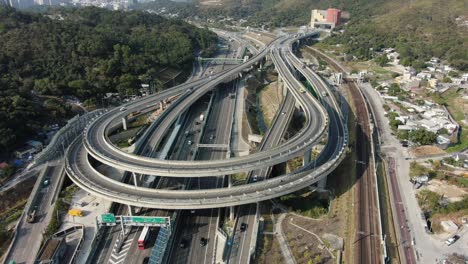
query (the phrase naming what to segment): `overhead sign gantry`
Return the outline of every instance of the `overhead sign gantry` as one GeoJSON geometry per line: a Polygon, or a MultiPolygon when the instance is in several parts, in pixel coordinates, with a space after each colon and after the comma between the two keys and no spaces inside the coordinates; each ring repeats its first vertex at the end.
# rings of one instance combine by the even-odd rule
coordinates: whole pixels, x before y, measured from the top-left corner
{"type": "Polygon", "coordinates": [[[154,227],[152,226],[166,227],[170,226],[170,217],[166,217],[144,216],[116,216],[110,212],[106,214],[102,214],[97,220],[98,226],[114,226],[118,224],[125,226],[147,226],[154,227]]]}

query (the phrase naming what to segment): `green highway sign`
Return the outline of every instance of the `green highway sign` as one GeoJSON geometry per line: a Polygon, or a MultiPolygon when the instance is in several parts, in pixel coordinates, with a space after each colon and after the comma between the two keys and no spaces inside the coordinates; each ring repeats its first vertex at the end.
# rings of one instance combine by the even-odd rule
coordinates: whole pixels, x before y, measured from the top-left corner
{"type": "Polygon", "coordinates": [[[133,222],[138,223],[148,223],[161,224],[165,224],[166,222],[166,218],[156,217],[132,217],[133,222]]]}
{"type": "Polygon", "coordinates": [[[101,222],[104,223],[114,223],[116,222],[116,218],[115,218],[114,214],[102,214],[101,217],[101,222]]]}
{"type": "Polygon", "coordinates": [[[166,227],[170,226],[170,217],[166,217],[144,216],[116,216],[110,213],[100,215],[100,222],[98,219],[98,224],[101,226],[115,226],[116,224],[120,224],[128,226],[157,226],[166,227]]]}
{"type": "Polygon", "coordinates": [[[143,225],[158,226],[165,226],[170,224],[170,220],[169,217],[161,217],[141,216],[122,216],[122,219],[125,225],[134,225],[139,226],[143,225]]]}

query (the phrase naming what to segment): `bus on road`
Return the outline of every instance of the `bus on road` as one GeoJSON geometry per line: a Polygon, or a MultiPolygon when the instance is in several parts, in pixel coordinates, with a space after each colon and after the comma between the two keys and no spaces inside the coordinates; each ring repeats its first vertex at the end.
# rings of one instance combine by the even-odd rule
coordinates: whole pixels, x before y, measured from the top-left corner
{"type": "Polygon", "coordinates": [[[146,242],[149,236],[149,227],[147,226],[145,226],[142,231],[138,239],[138,249],[140,250],[144,250],[146,245],[146,242]]]}

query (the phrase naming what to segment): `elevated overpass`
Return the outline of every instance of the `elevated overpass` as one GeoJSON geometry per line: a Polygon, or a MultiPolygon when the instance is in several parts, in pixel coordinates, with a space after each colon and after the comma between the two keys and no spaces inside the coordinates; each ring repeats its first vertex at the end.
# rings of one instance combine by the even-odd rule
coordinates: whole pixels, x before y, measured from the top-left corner
{"type": "MultiPolygon", "coordinates": [[[[264,168],[283,162],[307,152],[325,135],[329,128],[328,115],[323,106],[310,93],[304,93],[303,85],[296,79],[285,62],[285,57],[289,57],[290,47],[294,41],[301,37],[291,38],[283,37],[276,40],[247,62],[227,71],[210,78],[179,86],[156,95],[127,105],[125,111],[113,110],[96,119],[86,130],[82,138],[78,138],[69,148],[66,160],[66,169],[72,181],[85,190],[116,202],[142,207],[176,209],[211,208],[245,204],[274,198],[303,188],[320,180],[336,168],[345,155],[345,149],[347,142],[347,134],[344,129],[340,119],[332,118],[333,126],[342,132],[328,133],[328,137],[337,137],[328,141],[336,143],[325,149],[320,156],[323,162],[319,164],[311,163],[291,173],[264,181],[228,188],[193,190],[168,190],[152,189],[130,185],[112,179],[98,172],[89,161],[88,154],[106,165],[133,172],[152,175],[175,177],[200,177],[224,175],[264,168]],[[306,123],[301,131],[297,135],[280,145],[267,150],[243,157],[224,160],[187,162],[188,161],[170,161],[144,157],[123,152],[113,145],[108,138],[109,133],[120,126],[119,118],[129,112],[143,109],[164,98],[182,93],[179,99],[165,111],[165,117],[158,118],[138,143],[139,146],[148,147],[148,138],[156,138],[159,142],[175,117],[217,84],[253,65],[267,55],[271,56],[286,86],[304,112],[306,123]],[[154,137],[155,133],[161,137],[154,137]]],[[[147,151],[153,151],[149,147],[147,151]]]]}

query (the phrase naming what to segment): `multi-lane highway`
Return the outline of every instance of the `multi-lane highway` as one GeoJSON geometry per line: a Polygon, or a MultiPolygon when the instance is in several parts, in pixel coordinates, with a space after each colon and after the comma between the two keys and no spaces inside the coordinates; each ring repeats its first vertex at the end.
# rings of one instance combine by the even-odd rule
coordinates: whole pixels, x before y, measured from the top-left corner
{"type": "MultiPolygon", "coordinates": [[[[249,204],[277,197],[303,188],[322,179],[335,169],[344,157],[348,137],[338,105],[321,79],[302,64],[292,51],[296,42],[304,36],[297,37],[286,36],[276,39],[246,62],[219,73],[209,73],[208,77],[186,83],[110,111],[93,121],[87,128],[82,137],[75,140],[68,150],[66,160],[66,170],[73,182],[87,191],[119,203],[141,207],[167,209],[203,209],[192,212],[186,211],[180,213],[183,218],[171,249],[171,261],[175,263],[205,263],[213,261],[215,252],[214,247],[215,235],[218,224],[219,207],[249,204]],[[230,134],[235,101],[230,95],[234,90],[214,90],[218,85],[235,79],[258,63],[263,63],[265,56],[271,58],[288,92],[258,152],[247,156],[231,158],[226,149],[198,147],[196,140],[191,140],[193,125],[186,123],[179,134],[186,134],[177,138],[171,161],[160,159],[161,150],[180,115],[185,112],[209,91],[215,91],[213,113],[209,115],[201,142],[205,145],[215,144],[229,146],[230,134]],[[178,97],[145,132],[136,143],[136,154],[127,153],[117,148],[109,139],[110,133],[122,127],[122,118],[133,112],[154,109],[161,101],[177,95],[178,97]],[[151,188],[125,183],[106,176],[93,167],[90,156],[104,165],[139,174],[144,175],[155,175],[158,182],[165,182],[164,186],[177,185],[170,189],[151,188]],[[306,164],[301,168],[287,174],[268,179],[270,167],[309,152],[324,137],[329,137],[328,143],[315,162],[306,164]],[[286,140],[282,140],[296,106],[305,118],[303,128],[295,135],[286,140]],[[249,184],[227,187],[223,180],[225,175],[250,171],[249,184]],[[319,98],[315,97],[305,89],[294,73],[296,69],[313,85],[319,98]],[[205,246],[199,245],[202,238],[206,238],[209,243],[205,246]]],[[[240,207],[234,237],[237,242],[236,251],[231,251],[231,263],[247,263],[251,253],[252,232],[239,232],[239,224],[246,223],[248,228],[255,226],[256,204],[240,207]]],[[[191,123],[198,113],[191,112],[188,119],[191,123]]]]}
{"type": "MultiPolygon", "coordinates": [[[[126,185],[112,180],[90,168],[87,158],[87,149],[91,154],[89,139],[96,139],[106,147],[111,153],[97,158],[108,165],[118,160],[114,166],[148,174],[177,177],[186,176],[209,176],[229,174],[265,167],[280,163],[303,153],[314,146],[325,133],[328,127],[328,117],[323,108],[311,95],[302,91],[302,86],[290,73],[288,68],[280,58],[277,62],[279,74],[284,78],[286,85],[304,112],[306,122],[303,129],[294,137],[268,151],[259,152],[245,157],[233,158],[225,160],[188,162],[172,161],[163,161],[156,159],[151,159],[126,153],[119,150],[114,151],[115,147],[106,140],[107,125],[120,117],[121,113],[116,110],[94,121],[85,133],[83,145],[79,139],[70,147],[67,163],[67,168],[72,179],[81,187],[102,196],[106,196],[117,201],[128,204],[162,208],[174,208],[187,209],[196,207],[201,208],[209,208],[248,203],[268,199],[294,191],[318,180],[336,167],[337,163],[343,155],[343,150],[336,156],[331,158],[319,168],[312,171],[303,169],[284,176],[262,182],[222,189],[189,191],[164,191],[126,185]],[[103,135],[94,134],[100,130],[103,135]],[[96,130],[96,126],[101,128],[96,130]]],[[[233,74],[246,68],[238,66],[215,77],[206,84],[197,89],[186,91],[185,101],[190,102],[192,97],[197,98],[204,89],[209,90],[213,80],[217,83],[229,74],[233,74]]],[[[267,55],[266,49],[279,54],[279,46],[287,38],[276,41],[259,54],[267,55]]],[[[258,56],[241,65],[253,65],[252,61],[259,61],[258,56]]],[[[137,107],[143,107],[142,103],[136,103],[137,107]]],[[[186,105],[186,102],[178,105],[186,105]]]]}

